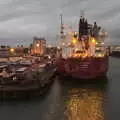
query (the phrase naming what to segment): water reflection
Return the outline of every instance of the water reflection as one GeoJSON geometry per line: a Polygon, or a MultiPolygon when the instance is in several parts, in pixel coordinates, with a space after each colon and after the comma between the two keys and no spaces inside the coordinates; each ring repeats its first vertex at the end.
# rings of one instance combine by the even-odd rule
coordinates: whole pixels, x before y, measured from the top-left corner
{"type": "Polygon", "coordinates": [[[67,100],[65,101],[66,109],[65,113],[67,118],[67,120],[102,120],[106,119],[104,117],[104,110],[103,108],[104,100],[105,84],[93,84],[95,85],[91,84],[83,85],[78,84],[80,85],[71,84],[71,86],[68,90],[67,92],[68,96],[67,100]]]}

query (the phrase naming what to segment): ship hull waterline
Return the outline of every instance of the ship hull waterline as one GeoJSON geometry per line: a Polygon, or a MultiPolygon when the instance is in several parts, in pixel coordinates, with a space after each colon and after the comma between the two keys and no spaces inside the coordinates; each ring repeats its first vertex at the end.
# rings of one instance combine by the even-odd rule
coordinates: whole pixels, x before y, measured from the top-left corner
{"type": "Polygon", "coordinates": [[[72,78],[81,79],[93,79],[100,78],[106,76],[108,69],[108,56],[104,56],[106,57],[98,58],[92,58],[76,59],[71,58],[65,59],[60,59],[58,63],[58,68],[57,70],[58,74],[62,75],[63,76],[68,76],[72,78]]]}

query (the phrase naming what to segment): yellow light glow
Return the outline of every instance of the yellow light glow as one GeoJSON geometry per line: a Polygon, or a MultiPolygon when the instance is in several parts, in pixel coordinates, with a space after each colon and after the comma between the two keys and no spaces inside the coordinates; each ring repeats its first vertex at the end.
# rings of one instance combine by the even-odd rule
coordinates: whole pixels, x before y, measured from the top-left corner
{"type": "Polygon", "coordinates": [[[93,44],[96,44],[96,39],[94,38],[92,38],[91,41],[93,44]]]}
{"type": "Polygon", "coordinates": [[[75,52],[78,51],[78,48],[75,48],[75,52]]]}
{"type": "Polygon", "coordinates": [[[103,120],[104,118],[104,112],[102,110],[101,105],[103,104],[104,94],[102,91],[97,91],[96,93],[96,91],[84,88],[80,89],[75,89],[69,90],[70,98],[66,103],[66,108],[68,120],[103,120]],[[79,91],[81,94],[81,96],[78,95],[79,91]]]}
{"type": "Polygon", "coordinates": [[[98,54],[98,57],[102,57],[102,54],[98,54]]]}
{"type": "Polygon", "coordinates": [[[73,38],[72,41],[73,44],[76,44],[77,43],[77,39],[75,38],[73,38]]]}
{"type": "Polygon", "coordinates": [[[11,48],[10,51],[12,53],[15,51],[14,48],[11,48]]]}
{"type": "Polygon", "coordinates": [[[79,54],[78,53],[78,57],[81,57],[83,55],[79,54]]]}
{"type": "Polygon", "coordinates": [[[104,57],[104,54],[99,53],[98,55],[97,53],[97,57],[104,57]]]}
{"type": "Polygon", "coordinates": [[[72,55],[77,58],[78,56],[79,58],[79,54],[75,53],[77,54],[72,55]]]}
{"type": "Polygon", "coordinates": [[[37,43],[36,46],[39,47],[40,45],[41,44],[37,43]]]}

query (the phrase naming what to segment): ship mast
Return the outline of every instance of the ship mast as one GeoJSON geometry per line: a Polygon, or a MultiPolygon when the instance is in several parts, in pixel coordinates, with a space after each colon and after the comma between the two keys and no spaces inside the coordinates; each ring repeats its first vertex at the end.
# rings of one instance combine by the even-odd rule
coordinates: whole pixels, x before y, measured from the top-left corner
{"type": "Polygon", "coordinates": [[[63,16],[64,15],[60,14],[60,23],[61,21],[60,33],[61,43],[63,47],[64,45],[64,31],[63,20],[63,16]]]}

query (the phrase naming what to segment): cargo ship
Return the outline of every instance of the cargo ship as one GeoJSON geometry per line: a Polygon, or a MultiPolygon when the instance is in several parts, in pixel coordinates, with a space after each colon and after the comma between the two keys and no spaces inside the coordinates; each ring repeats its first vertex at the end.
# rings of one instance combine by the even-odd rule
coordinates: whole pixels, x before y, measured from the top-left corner
{"type": "Polygon", "coordinates": [[[107,48],[104,43],[104,41],[107,35],[107,33],[104,29],[103,31],[100,25],[99,27],[95,21],[93,25],[92,24],[88,24],[88,21],[82,16],[80,17],[79,24],[78,32],[73,31],[68,33],[72,36],[68,40],[64,32],[64,26],[62,20],[62,14],[61,17],[61,29],[60,33],[61,45],[60,44],[61,50],[61,54],[57,61],[57,73],[63,76],[68,76],[73,78],[82,79],[97,79],[95,78],[106,76],[106,74],[108,70],[108,59],[109,53],[107,48]]]}

